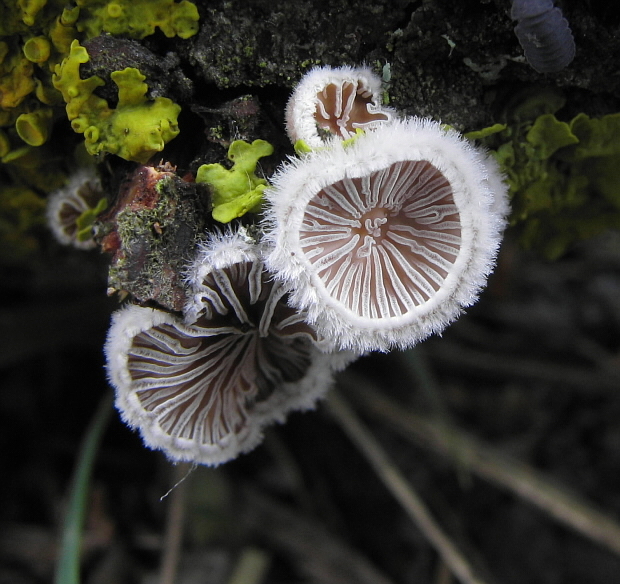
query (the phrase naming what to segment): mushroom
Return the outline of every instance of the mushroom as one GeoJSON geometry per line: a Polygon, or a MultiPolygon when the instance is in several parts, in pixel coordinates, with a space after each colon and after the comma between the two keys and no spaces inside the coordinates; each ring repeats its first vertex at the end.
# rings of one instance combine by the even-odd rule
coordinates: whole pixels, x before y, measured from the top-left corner
{"type": "Polygon", "coordinates": [[[294,144],[301,139],[311,148],[322,147],[327,139],[333,135],[346,140],[355,135],[357,130],[368,130],[390,121],[394,116],[393,110],[382,106],[381,80],[367,67],[359,67],[355,68],[347,66],[336,68],[326,66],[314,68],[305,75],[295,89],[288,102],[286,112],[286,126],[289,137],[294,144]]]}
{"type": "Polygon", "coordinates": [[[77,170],[70,178],[66,185],[50,194],[47,205],[47,222],[53,234],[60,243],[67,245],[72,245],[80,249],[92,249],[97,246],[92,237],[91,226],[92,222],[98,213],[102,212],[107,207],[107,201],[103,192],[100,179],[96,174],[94,167],[85,167],[77,170]]]}
{"type": "Polygon", "coordinates": [[[188,271],[188,281],[192,295],[185,320],[173,314],[149,308],[130,306],[120,310],[114,315],[106,346],[107,364],[110,380],[116,388],[116,404],[126,422],[139,430],[147,446],[163,450],[172,460],[189,460],[208,465],[218,465],[252,449],[261,442],[264,425],[283,421],[290,410],[311,409],[328,388],[333,370],[345,364],[345,357],[322,353],[317,346],[317,334],[298,312],[287,305],[283,286],[264,271],[262,262],[252,241],[241,233],[214,234],[201,248],[195,261],[188,271]]]}
{"type": "Polygon", "coordinates": [[[273,179],[274,187],[267,190],[266,239],[271,247],[265,264],[288,289],[292,305],[308,314],[309,321],[338,348],[360,352],[410,347],[432,333],[437,333],[457,317],[463,308],[474,303],[494,264],[507,212],[506,187],[494,161],[454,131],[444,129],[436,122],[414,118],[380,126],[347,145],[334,138],[327,147],[286,164],[273,179]]]}

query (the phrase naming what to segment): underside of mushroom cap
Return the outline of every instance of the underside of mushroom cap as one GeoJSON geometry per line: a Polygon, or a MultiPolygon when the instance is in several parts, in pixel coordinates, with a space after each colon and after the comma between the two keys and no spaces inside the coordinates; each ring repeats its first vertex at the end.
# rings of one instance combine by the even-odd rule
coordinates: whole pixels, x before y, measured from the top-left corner
{"type": "Polygon", "coordinates": [[[202,308],[192,307],[191,323],[166,312],[131,305],[115,313],[106,346],[108,372],[116,391],[116,403],[126,423],[139,429],[147,446],[162,449],[172,460],[188,460],[215,466],[252,449],[261,442],[264,425],[283,421],[289,411],[311,409],[328,389],[333,371],[347,364],[344,356],[325,355],[315,345],[316,332],[286,301],[283,286],[264,272],[262,262],[250,244],[241,236],[229,234],[219,237],[219,246],[212,241],[204,246],[200,254],[207,267],[195,264],[192,284],[195,300],[202,308]]]}
{"type": "Polygon", "coordinates": [[[336,68],[326,66],[312,69],[301,80],[290,97],[286,111],[286,126],[289,137],[293,144],[302,139],[309,147],[320,148],[333,136],[343,139],[348,139],[355,135],[357,130],[369,130],[392,120],[395,114],[393,110],[382,105],[381,79],[368,67],[356,67],[344,66],[336,68]]]}
{"type": "Polygon", "coordinates": [[[72,245],[77,248],[86,250],[95,248],[96,244],[92,237],[80,239],[80,218],[84,213],[95,209],[104,196],[101,182],[95,171],[95,167],[82,167],[72,174],[67,184],[49,194],[47,205],[47,219],[48,225],[59,242],[66,245],[72,245]]]}
{"type": "Polygon", "coordinates": [[[495,162],[454,131],[445,131],[436,121],[415,119],[393,121],[357,138],[349,145],[333,139],[327,148],[310,154],[285,166],[273,179],[274,187],[267,191],[266,237],[271,248],[265,263],[286,286],[293,306],[306,311],[310,322],[337,347],[361,351],[410,347],[433,332],[439,332],[475,300],[492,268],[505,222],[506,190],[495,162]]]}

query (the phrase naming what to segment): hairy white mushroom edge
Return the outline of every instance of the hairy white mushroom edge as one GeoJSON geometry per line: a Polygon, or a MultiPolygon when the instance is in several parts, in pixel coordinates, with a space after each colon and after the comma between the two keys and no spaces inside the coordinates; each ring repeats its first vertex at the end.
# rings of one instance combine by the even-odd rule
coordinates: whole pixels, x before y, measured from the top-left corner
{"type": "MultiPolygon", "coordinates": [[[[272,180],[274,186],[265,192],[268,205],[265,224],[266,240],[271,248],[266,260],[267,268],[288,287],[291,305],[307,312],[309,321],[337,347],[360,352],[410,347],[431,334],[440,332],[466,307],[474,303],[494,265],[508,211],[507,190],[495,161],[455,131],[443,129],[440,124],[428,119],[411,118],[382,125],[347,144],[335,139],[325,147],[284,165],[272,180]],[[451,193],[450,205],[437,199],[430,211],[417,209],[415,188],[408,194],[398,193],[399,202],[395,214],[402,208],[411,209],[409,232],[424,231],[426,224],[435,222],[441,230],[442,214],[450,215],[451,224],[457,225],[456,235],[443,237],[454,249],[452,257],[441,251],[441,243],[433,251],[423,250],[429,257],[444,254],[436,263],[448,266],[440,278],[427,276],[428,266],[404,265],[399,266],[424,288],[430,282],[435,290],[421,298],[418,291],[405,291],[398,301],[390,298],[368,308],[360,309],[370,293],[367,285],[377,279],[383,292],[402,289],[400,282],[388,282],[390,269],[383,259],[396,241],[373,241],[373,233],[390,228],[390,204],[385,214],[385,227],[372,218],[364,236],[364,213],[396,195],[376,193],[352,193],[354,186],[390,183],[397,168],[407,166],[407,161],[426,161],[443,175],[441,192],[451,193]],[[338,277],[356,253],[361,254],[364,238],[372,250],[380,250],[373,256],[375,264],[381,259],[380,269],[364,281],[335,285],[324,278],[327,264],[320,258],[324,248],[335,257],[340,253],[338,277]],[[337,218],[331,227],[327,225],[338,211],[337,202],[341,197],[330,185],[336,185],[345,196],[346,219],[337,218]],[[342,302],[345,286],[356,288],[359,302],[342,302]],[[347,246],[354,232],[359,235],[357,246],[347,246]],[[342,249],[351,249],[347,254],[338,249],[340,235],[342,249]]],[[[397,234],[401,250],[408,246],[413,250],[421,246],[402,229],[397,234]]],[[[361,279],[364,272],[360,269],[355,277],[361,279]]]]}
{"type": "MultiPolygon", "coordinates": [[[[283,293],[280,283],[269,284],[269,299],[265,305],[268,311],[260,315],[260,324],[247,321],[240,329],[234,313],[245,313],[250,307],[238,305],[232,312],[227,300],[235,294],[225,273],[217,275],[223,289],[204,288],[202,284],[206,276],[214,271],[249,262],[262,269],[262,261],[252,240],[242,232],[215,234],[203,245],[188,273],[188,282],[194,297],[189,301],[186,321],[168,312],[137,306],[127,306],[114,313],[105,348],[109,378],[116,390],[116,405],[124,421],[131,427],[139,430],[146,445],[163,451],[172,460],[192,461],[208,465],[219,465],[253,449],[262,441],[264,427],[275,422],[283,422],[290,411],[312,409],[330,387],[333,372],[342,369],[354,356],[346,352],[326,354],[313,344],[314,331],[285,304],[277,308],[283,293]],[[282,367],[300,367],[298,359],[306,363],[293,381],[285,381],[278,372],[278,357],[284,360],[282,367]],[[216,319],[212,327],[204,317],[205,304],[216,319]],[[273,322],[274,311],[285,316],[284,321],[273,322]],[[287,339],[297,339],[296,348],[287,349],[287,339]],[[275,342],[271,350],[259,344],[275,342]],[[287,364],[285,352],[290,350],[291,361],[287,364]],[[224,363],[230,354],[235,363],[224,363]],[[224,323],[227,315],[231,316],[230,325],[224,323]],[[269,359],[261,365],[254,359],[269,359]],[[265,379],[273,384],[265,388],[265,379]]],[[[246,283],[250,297],[259,295],[264,277],[252,270],[246,283]]]]}
{"type": "Polygon", "coordinates": [[[150,411],[144,406],[139,394],[143,385],[132,377],[128,361],[135,337],[161,325],[169,325],[179,329],[184,326],[178,318],[171,314],[159,310],[130,305],[115,312],[112,317],[112,322],[105,347],[108,374],[111,384],[116,388],[116,397],[115,404],[124,422],[133,429],[139,430],[145,445],[153,449],[161,449],[172,461],[192,461],[209,465],[215,465],[228,461],[258,445],[262,439],[262,428],[260,424],[245,425],[242,432],[230,433],[216,442],[189,439],[172,435],[162,427],[160,416],[157,411],[150,411]]]}
{"type": "Polygon", "coordinates": [[[348,100],[356,95],[366,100],[366,115],[375,120],[367,119],[365,123],[354,126],[363,129],[370,129],[390,121],[395,115],[394,109],[381,106],[382,98],[381,79],[367,66],[352,67],[348,66],[335,67],[325,66],[311,69],[299,82],[288,101],[285,117],[287,134],[294,145],[299,139],[305,141],[307,145],[313,148],[324,146],[325,140],[319,133],[317,126],[317,115],[321,110],[319,96],[330,86],[334,86],[338,98],[333,111],[324,112],[327,121],[349,116],[352,112],[347,111],[353,104],[348,100]],[[345,96],[342,92],[345,85],[353,86],[353,96],[345,96]]]}
{"type": "Polygon", "coordinates": [[[65,245],[72,245],[79,249],[88,250],[96,248],[96,244],[92,238],[84,241],[79,241],[73,232],[77,231],[76,220],[81,214],[91,208],[81,192],[82,189],[99,192],[99,198],[103,197],[101,182],[95,171],[95,167],[82,167],[71,175],[67,184],[51,193],[48,198],[46,213],[48,226],[58,241],[65,245]]]}

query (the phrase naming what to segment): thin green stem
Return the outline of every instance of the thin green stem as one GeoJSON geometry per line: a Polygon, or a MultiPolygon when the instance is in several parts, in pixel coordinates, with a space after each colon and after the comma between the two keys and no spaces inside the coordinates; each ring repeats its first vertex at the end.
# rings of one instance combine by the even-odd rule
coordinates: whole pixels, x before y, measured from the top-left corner
{"type": "Polygon", "coordinates": [[[54,584],[80,584],[80,563],[81,541],[86,514],[88,497],[93,466],[100,443],[113,409],[113,393],[108,393],[102,399],[86,432],[81,445],[73,475],[69,496],[69,502],[65,518],[54,584]]]}

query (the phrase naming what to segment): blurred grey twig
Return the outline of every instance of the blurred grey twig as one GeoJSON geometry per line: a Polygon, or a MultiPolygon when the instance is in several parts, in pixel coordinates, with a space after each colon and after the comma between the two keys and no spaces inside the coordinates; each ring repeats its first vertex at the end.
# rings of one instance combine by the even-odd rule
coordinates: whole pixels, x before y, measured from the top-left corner
{"type": "Polygon", "coordinates": [[[464,584],[483,584],[483,580],[477,574],[469,561],[437,523],[417,493],[392,462],[386,453],[348,405],[336,392],[332,392],[328,401],[329,411],[374,469],[377,475],[429,541],[435,548],[452,573],[464,584]]]}
{"type": "Polygon", "coordinates": [[[620,555],[620,524],[612,518],[563,486],[559,486],[539,471],[486,445],[443,419],[439,421],[407,410],[383,395],[362,377],[347,373],[341,377],[341,385],[355,392],[355,404],[368,414],[383,421],[402,436],[419,446],[440,454],[467,468],[472,472],[514,493],[538,507],[562,523],[620,555]]]}

